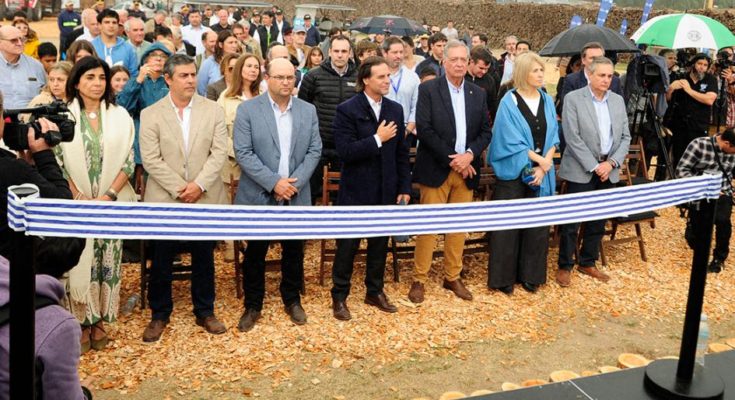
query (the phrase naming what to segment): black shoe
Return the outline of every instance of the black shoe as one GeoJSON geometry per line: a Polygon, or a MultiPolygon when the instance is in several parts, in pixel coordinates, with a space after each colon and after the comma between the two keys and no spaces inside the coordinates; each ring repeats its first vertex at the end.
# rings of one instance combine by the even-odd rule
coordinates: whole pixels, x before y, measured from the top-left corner
{"type": "Polygon", "coordinates": [[[241,317],[238,324],[238,329],[242,332],[247,332],[253,329],[254,326],[258,319],[260,319],[261,315],[260,311],[249,309],[244,312],[241,317]]]}
{"type": "Polygon", "coordinates": [[[710,263],[708,266],[708,272],[711,273],[719,273],[722,271],[724,262],[723,261],[716,258],[714,258],[710,263]]]}
{"type": "Polygon", "coordinates": [[[290,319],[294,324],[298,325],[302,325],[306,324],[307,320],[306,314],[300,303],[298,301],[285,307],[285,312],[289,315],[290,319]]]}
{"type": "Polygon", "coordinates": [[[522,288],[528,292],[533,293],[534,293],[538,290],[539,286],[540,285],[526,282],[522,282],[521,284],[522,288]]]}
{"type": "Polygon", "coordinates": [[[514,291],[514,285],[509,285],[507,286],[500,287],[495,289],[507,295],[512,295],[514,291]]]}

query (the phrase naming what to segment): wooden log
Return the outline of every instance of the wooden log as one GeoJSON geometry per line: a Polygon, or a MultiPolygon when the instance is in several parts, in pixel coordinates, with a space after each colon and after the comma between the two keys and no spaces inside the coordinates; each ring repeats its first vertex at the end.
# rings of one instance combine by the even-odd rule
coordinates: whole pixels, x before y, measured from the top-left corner
{"type": "Polygon", "coordinates": [[[573,371],[565,370],[559,370],[551,373],[549,378],[550,382],[560,382],[578,378],[581,376],[573,371]]]}
{"type": "Polygon", "coordinates": [[[580,375],[583,377],[587,377],[597,375],[598,373],[597,371],[587,370],[583,370],[580,375]]]}
{"type": "Polygon", "coordinates": [[[621,368],[614,366],[603,366],[599,368],[599,372],[604,374],[605,373],[613,372],[621,370],[619,369],[621,368]]]}
{"type": "Polygon", "coordinates": [[[633,368],[645,366],[650,362],[643,356],[636,354],[628,353],[624,353],[619,355],[618,360],[618,366],[624,369],[629,368],[633,368]]]}
{"type": "Polygon", "coordinates": [[[505,382],[501,385],[501,389],[504,391],[508,391],[518,389],[522,387],[517,384],[509,382],[505,382]]]}
{"type": "Polygon", "coordinates": [[[474,390],[470,395],[470,397],[485,395],[494,393],[493,391],[485,389],[474,390]]]}
{"type": "Polygon", "coordinates": [[[456,391],[450,391],[442,394],[439,398],[439,400],[450,400],[461,399],[467,397],[464,393],[456,391]]]}
{"type": "Polygon", "coordinates": [[[728,346],[735,348],[735,338],[729,338],[731,339],[726,339],[725,342],[728,346]]]}
{"type": "Polygon", "coordinates": [[[708,346],[708,352],[711,353],[716,353],[733,350],[733,348],[725,344],[721,343],[710,343],[708,346]]]}
{"type": "Polygon", "coordinates": [[[530,379],[522,382],[521,381],[521,386],[524,387],[528,387],[542,385],[543,385],[549,382],[539,379],[530,379]]]}

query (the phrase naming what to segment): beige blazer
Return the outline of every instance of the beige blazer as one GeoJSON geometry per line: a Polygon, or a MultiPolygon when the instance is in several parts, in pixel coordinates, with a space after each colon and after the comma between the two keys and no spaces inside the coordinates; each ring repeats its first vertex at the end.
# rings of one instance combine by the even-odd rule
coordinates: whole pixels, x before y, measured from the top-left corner
{"type": "Polygon", "coordinates": [[[227,158],[227,132],[224,113],[221,107],[212,101],[195,94],[192,105],[188,146],[184,147],[183,136],[176,112],[168,95],[142,111],[139,138],[141,154],[144,168],[149,174],[144,198],[145,202],[162,202],[167,203],[178,202],[178,192],[189,182],[194,181],[204,188],[205,192],[198,203],[203,204],[228,204],[228,197],[220,174],[227,158]]]}

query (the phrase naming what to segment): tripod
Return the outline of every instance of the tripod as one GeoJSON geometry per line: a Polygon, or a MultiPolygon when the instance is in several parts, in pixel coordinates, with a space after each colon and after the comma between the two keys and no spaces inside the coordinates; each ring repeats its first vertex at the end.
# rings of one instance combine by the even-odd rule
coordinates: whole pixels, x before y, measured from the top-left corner
{"type": "Polygon", "coordinates": [[[636,105],[641,98],[645,98],[645,105],[643,109],[636,107],[633,117],[632,126],[632,132],[643,139],[643,126],[647,115],[649,120],[651,127],[657,138],[659,146],[657,165],[657,170],[655,176],[655,180],[666,180],[666,172],[670,178],[675,178],[674,168],[671,161],[666,140],[667,135],[664,130],[661,123],[661,117],[659,117],[655,110],[653,94],[646,85],[644,85],[643,92],[637,95],[636,105]],[[663,157],[663,164],[661,159],[663,157]]]}

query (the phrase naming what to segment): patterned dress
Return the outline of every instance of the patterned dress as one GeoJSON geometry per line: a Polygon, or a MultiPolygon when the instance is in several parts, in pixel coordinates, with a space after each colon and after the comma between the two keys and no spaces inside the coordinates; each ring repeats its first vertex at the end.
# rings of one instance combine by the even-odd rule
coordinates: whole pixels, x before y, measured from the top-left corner
{"type": "MultiPolygon", "coordinates": [[[[89,291],[87,295],[86,305],[74,302],[68,297],[65,302],[69,309],[84,326],[89,326],[102,320],[106,322],[115,322],[118,313],[121,282],[120,268],[122,252],[122,240],[93,239],[94,247],[94,254],[91,269],[91,282],[89,291]]],[[[95,131],[91,126],[84,112],[80,115],[81,131],[92,191],[92,197],[101,196],[109,188],[100,188],[104,142],[103,124],[100,116],[98,124],[99,130],[95,131]]],[[[129,176],[134,172],[134,159],[132,149],[122,170],[129,176]]],[[[57,146],[55,150],[63,167],[64,163],[63,154],[57,146]]]]}

